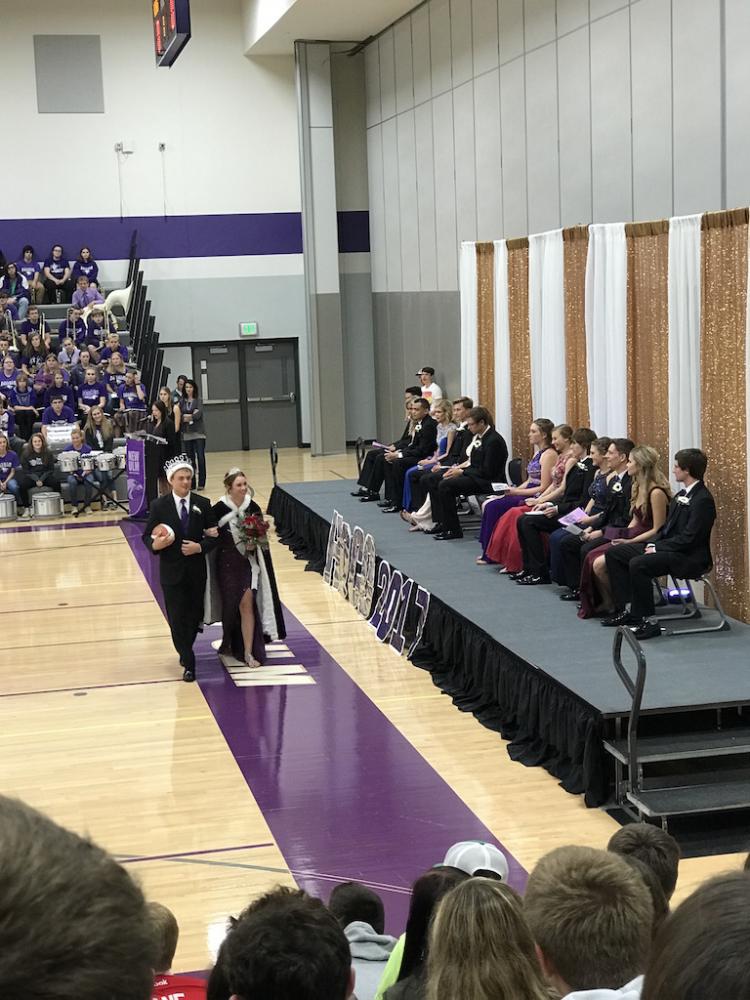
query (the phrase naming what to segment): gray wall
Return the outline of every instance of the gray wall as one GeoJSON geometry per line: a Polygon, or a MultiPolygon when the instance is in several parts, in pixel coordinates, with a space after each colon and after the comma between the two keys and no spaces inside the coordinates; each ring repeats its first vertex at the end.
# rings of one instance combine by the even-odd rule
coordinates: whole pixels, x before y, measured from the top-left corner
{"type": "MultiPolygon", "coordinates": [[[[743,0],[470,0],[430,0],[365,49],[373,288],[376,300],[376,344],[389,343],[395,360],[413,337],[422,337],[439,381],[452,396],[459,392],[458,247],[462,240],[514,237],[580,223],[644,220],[744,205],[750,201],[750,67],[745,44],[750,34],[750,4],[743,0]],[[445,294],[446,319],[433,331],[436,292],[445,294]]],[[[377,379],[380,398],[393,387],[382,382],[377,379]]]]}

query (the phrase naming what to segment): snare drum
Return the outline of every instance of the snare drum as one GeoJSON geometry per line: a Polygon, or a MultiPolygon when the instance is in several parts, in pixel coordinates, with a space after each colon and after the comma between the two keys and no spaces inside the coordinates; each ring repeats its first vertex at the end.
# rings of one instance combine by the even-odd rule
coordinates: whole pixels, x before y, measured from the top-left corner
{"type": "Polygon", "coordinates": [[[32,495],[32,512],[35,519],[55,518],[63,516],[64,510],[64,505],[63,500],[60,494],[53,492],[37,492],[32,495]]]}
{"type": "Polygon", "coordinates": [[[116,460],[116,467],[119,469],[126,469],[126,447],[121,446],[113,450],[113,454],[116,460]]]}
{"type": "Polygon", "coordinates": [[[117,467],[118,460],[116,455],[113,453],[102,452],[96,456],[96,466],[98,470],[107,472],[112,471],[117,467]]]}
{"type": "Polygon", "coordinates": [[[68,474],[74,473],[80,468],[80,456],[78,452],[74,451],[61,452],[58,459],[61,471],[68,474]]]}
{"type": "Polygon", "coordinates": [[[5,494],[0,494],[0,521],[7,521],[16,520],[17,515],[16,506],[16,500],[12,495],[4,493],[5,494]]]}
{"type": "Polygon", "coordinates": [[[88,454],[84,454],[80,456],[80,464],[81,468],[84,473],[89,473],[94,471],[97,465],[97,455],[93,453],[88,454]]]}

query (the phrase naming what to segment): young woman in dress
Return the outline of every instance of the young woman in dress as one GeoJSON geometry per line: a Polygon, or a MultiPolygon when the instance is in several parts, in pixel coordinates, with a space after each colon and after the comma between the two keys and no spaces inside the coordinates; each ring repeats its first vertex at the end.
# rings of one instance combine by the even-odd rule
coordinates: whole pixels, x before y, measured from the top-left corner
{"type": "Polygon", "coordinates": [[[660,455],[654,448],[640,444],[631,450],[626,470],[632,479],[631,502],[631,520],[627,528],[619,530],[622,536],[606,540],[599,546],[588,553],[583,563],[581,574],[579,618],[585,618],[610,613],[613,606],[608,574],[606,569],[605,552],[609,546],[627,543],[639,543],[648,544],[657,534],[666,521],[671,494],[669,481],[658,466],[660,455]]]}
{"type": "Polygon", "coordinates": [[[219,540],[213,564],[221,609],[223,636],[219,652],[231,656],[253,667],[261,666],[265,661],[265,641],[284,638],[286,634],[270,553],[263,549],[248,550],[242,537],[241,524],[244,518],[250,515],[262,516],[261,508],[252,499],[253,493],[242,470],[230,469],[224,478],[225,494],[213,507],[219,526],[219,540]]]}
{"type": "Polygon", "coordinates": [[[203,413],[198,394],[198,387],[194,379],[186,379],[184,387],[184,395],[179,404],[181,412],[181,432],[183,444],[196,472],[198,489],[205,489],[206,467],[205,455],[206,437],[203,417],[203,413]]]}
{"type": "Polygon", "coordinates": [[[431,406],[431,416],[437,421],[437,436],[436,449],[433,455],[420,461],[406,471],[404,482],[402,518],[406,520],[411,506],[411,474],[418,470],[425,471],[435,466],[451,447],[458,426],[453,420],[453,405],[449,399],[440,399],[433,402],[431,406]]]}
{"type": "Polygon", "coordinates": [[[168,387],[164,386],[159,389],[158,398],[163,402],[172,422],[175,434],[176,446],[176,450],[175,454],[180,454],[183,450],[180,436],[181,414],[180,408],[178,402],[173,402],[173,395],[168,387]]]}
{"type": "Polygon", "coordinates": [[[165,440],[166,444],[156,444],[154,463],[160,471],[158,477],[160,495],[167,491],[167,481],[163,471],[166,462],[180,453],[173,422],[163,401],[160,397],[152,403],[149,417],[146,422],[146,429],[149,434],[165,440]]]}
{"type": "Polygon", "coordinates": [[[564,492],[564,482],[567,471],[578,459],[582,452],[574,452],[572,445],[573,428],[565,423],[554,427],[552,433],[552,447],[558,458],[553,467],[549,486],[536,497],[526,498],[524,504],[507,511],[497,523],[487,548],[487,559],[503,567],[500,572],[507,575],[518,573],[523,569],[523,560],[517,527],[517,520],[542,503],[550,502],[554,503],[564,492]]]}
{"type": "Polygon", "coordinates": [[[539,418],[532,423],[529,430],[529,442],[533,450],[533,456],[527,467],[527,478],[519,487],[512,487],[501,496],[489,498],[483,505],[482,521],[480,528],[479,541],[482,547],[482,555],[476,559],[478,564],[483,565],[491,562],[487,555],[487,548],[498,520],[509,510],[524,504],[526,499],[536,497],[549,486],[557,456],[552,446],[553,422],[545,418],[539,418]]]}

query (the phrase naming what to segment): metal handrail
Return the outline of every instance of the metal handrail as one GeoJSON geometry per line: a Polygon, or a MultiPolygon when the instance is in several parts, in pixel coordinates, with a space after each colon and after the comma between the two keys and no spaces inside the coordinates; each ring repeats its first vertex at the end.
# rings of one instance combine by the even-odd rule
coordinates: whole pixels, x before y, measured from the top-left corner
{"type": "Polygon", "coordinates": [[[628,726],[628,732],[629,784],[631,792],[638,792],[640,783],[640,769],[638,764],[637,743],[637,733],[646,678],[647,666],[642,647],[631,629],[621,626],[616,629],[613,644],[613,660],[616,672],[632,699],[631,709],[628,726]],[[622,661],[622,649],[623,639],[630,646],[636,658],[636,668],[635,681],[629,674],[622,661]]]}

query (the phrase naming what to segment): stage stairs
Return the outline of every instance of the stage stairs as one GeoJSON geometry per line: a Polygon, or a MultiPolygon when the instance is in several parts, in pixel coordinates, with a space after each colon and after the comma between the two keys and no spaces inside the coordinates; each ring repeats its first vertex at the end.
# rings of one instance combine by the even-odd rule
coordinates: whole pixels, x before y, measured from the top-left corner
{"type": "Polygon", "coordinates": [[[629,628],[618,628],[614,638],[613,657],[615,670],[634,701],[627,722],[627,735],[603,740],[604,749],[613,758],[615,766],[615,807],[638,819],[657,819],[666,830],[670,817],[704,814],[750,809],[750,725],[745,724],[740,711],[715,710],[666,717],[655,731],[646,735],[641,709],[647,674],[646,659],[642,647],[629,628]],[[622,661],[622,642],[630,646],[636,661],[635,676],[631,676],[622,661]]]}

